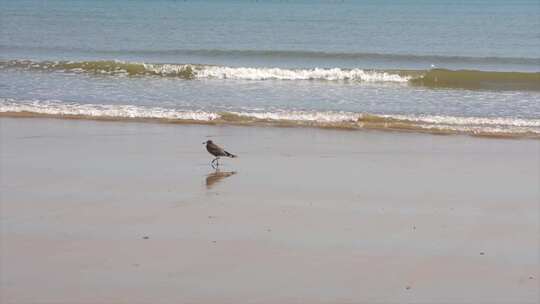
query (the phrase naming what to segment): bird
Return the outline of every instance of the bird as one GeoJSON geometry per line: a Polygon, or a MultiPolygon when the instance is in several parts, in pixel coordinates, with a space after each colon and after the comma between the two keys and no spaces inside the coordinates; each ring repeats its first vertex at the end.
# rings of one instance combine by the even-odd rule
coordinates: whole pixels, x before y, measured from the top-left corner
{"type": "Polygon", "coordinates": [[[206,144],[206,148],[209,153],[215,157],[216,157],[213,161],[212,159],[211,166],[214,168],[219,167],[219,161],[220,157],[225,157],[236,158],[237,156],[230,153],[226,151],[222,148],[214,143],[213,142],[212,140],[208,140],[202,144],[206,144]]]}

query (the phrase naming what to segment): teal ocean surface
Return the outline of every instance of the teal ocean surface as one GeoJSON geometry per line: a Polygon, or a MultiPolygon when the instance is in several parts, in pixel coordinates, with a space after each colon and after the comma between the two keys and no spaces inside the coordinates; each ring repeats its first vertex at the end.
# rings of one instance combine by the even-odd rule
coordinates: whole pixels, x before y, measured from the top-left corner
{"type": "Polygon", "coordinates": [[[511,1],[485,0],[460,1],[432,0],[376,1],[334,0],[330,1],[258,0],[205,1],[139,0],[0,0],[0,114],[122,120],[141,119],[159,122],[288,125],[358,129],[368,128],[440,133],[463,133],[475,135],[540,138],[540,2],[536,0],[511,1]]]}

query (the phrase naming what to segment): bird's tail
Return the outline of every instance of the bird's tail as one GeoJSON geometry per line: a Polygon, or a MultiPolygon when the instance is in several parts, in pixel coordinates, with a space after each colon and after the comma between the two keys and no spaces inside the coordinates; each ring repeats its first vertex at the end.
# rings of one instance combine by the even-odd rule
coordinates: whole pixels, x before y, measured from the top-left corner
{"type": "Polygon", "coordinates": [[[232,154],[226,151],[223,152],[225,152],[227,157],[234,158],[238,157],[237,156],[237,155],[232,154]]]}

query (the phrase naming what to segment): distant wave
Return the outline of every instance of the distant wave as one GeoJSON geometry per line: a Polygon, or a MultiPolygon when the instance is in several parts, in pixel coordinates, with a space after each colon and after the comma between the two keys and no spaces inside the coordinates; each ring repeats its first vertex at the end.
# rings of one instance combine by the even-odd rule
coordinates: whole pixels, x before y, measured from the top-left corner
{"type": "Polygon", "coordinates": [[[13,60],[9,61],[0,61],[0,69],[8,69],[13,68],[43,71],[60,71],[72,73],[88,73],[104,75],[147,76],[176,77],[182,79],[224,79],[247,80],[308,80],[331,81],[372,82],[406,83],[413,85],[434,88],[480,89],[493,90],[525,90],[540,91],[540,73],[475,71],[471,70],[449,70],[443,69],[421,70],[381,70],[326,68],[300,69],[243,67],[233,67],[210,65],[141,63],[118,61],[48,61],[13,60]]]}
{"type": "Polygon", "coordinates": [[[75,119],[110,120],[119,121],[148,121],[166,123],[230,124],[241,125],[263,125],[344,129],[368,129],[417,132],[439,134],[467,134],[475,136],[507,137],[514,138],[533,138],[540,139],[540,119],[469,117],[462,117],[435,115],[388,115],[368,113],[337,112],[294,111],[251,112],[247,111],[237,112],[233,111],[221,112],[198,111],[155,107],[146,107],[130,105],[110,105],[67,103],[59,101],[22,101],[10,99],[0,99],[0,116],[25,117],[45,117],[75,119]]]}
{"type": "Polygon", "coordinates": [[[157,50],[94,50],[56,47],[25,47],[0,45],[0,49],[15,51],[20,50],[48,51],[65,52],[73,51],[107,55],[158,55],[170,56],[179,55],[207,57],[247,58],[290,59],[311,59],[344,60],[392,61],[422,63],[449,64],[458,64],[521,65],[538,66],[540,69],[540,58],[522,57],[511,57],[489,56],[485,57],[473,56],[457,56],[441,55],[419,54],[400,54],[384,53],[362,52],[334,52],[302,50],[259,50],[253,49],[249,50],[229,49],[179,49],[157,50]]]}
{"type": "MultiPolygon", "coordinates": [[[[197,49],[195,50],[175,50],[149,51],[151,53],[157,53],[165,55],[177,55],[240,57],[275,58],[308,59],[328,59],[369,60],[391,61],[410,62],[425,62],[443,64],[468,63],[477,64],[505,64],[528,65],[535,65],[540,67],[540,58],[506,57],[498,57],[494,56],[486,57],[462,56],[426,55],[402,54],[380,53],[358,52],[329,52],[313,51],[291,50],[233,50],[211,49],[197,49]]],[[[130,51],[133,53],[139,53],[144,54],[148,51],[130,51]]]]}

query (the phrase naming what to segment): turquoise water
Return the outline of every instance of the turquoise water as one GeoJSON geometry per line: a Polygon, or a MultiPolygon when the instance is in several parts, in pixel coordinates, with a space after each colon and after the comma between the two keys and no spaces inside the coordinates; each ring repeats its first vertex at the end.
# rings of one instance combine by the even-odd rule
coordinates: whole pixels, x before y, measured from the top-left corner
{"type": "Polygon", "coordinates": [[[52,114],[86,114],[125,117],[139,116],[169,119],[164,112],[205,120],[217,119],[224,112],[266,119],[310,122],[314,124],[355,121],[367,115],[403,119],[420,123],[422,128],[441,128],[471,132],[540,133],[540,1],[193,1],[160,1],[125,0],[111,1],[59,0],[49,1],[27,0],[16,1],[0,0],[0,112],[25,111],[52,114]],[[459,73],[455,70],[475,70],[481,73],[459,73]]]}

